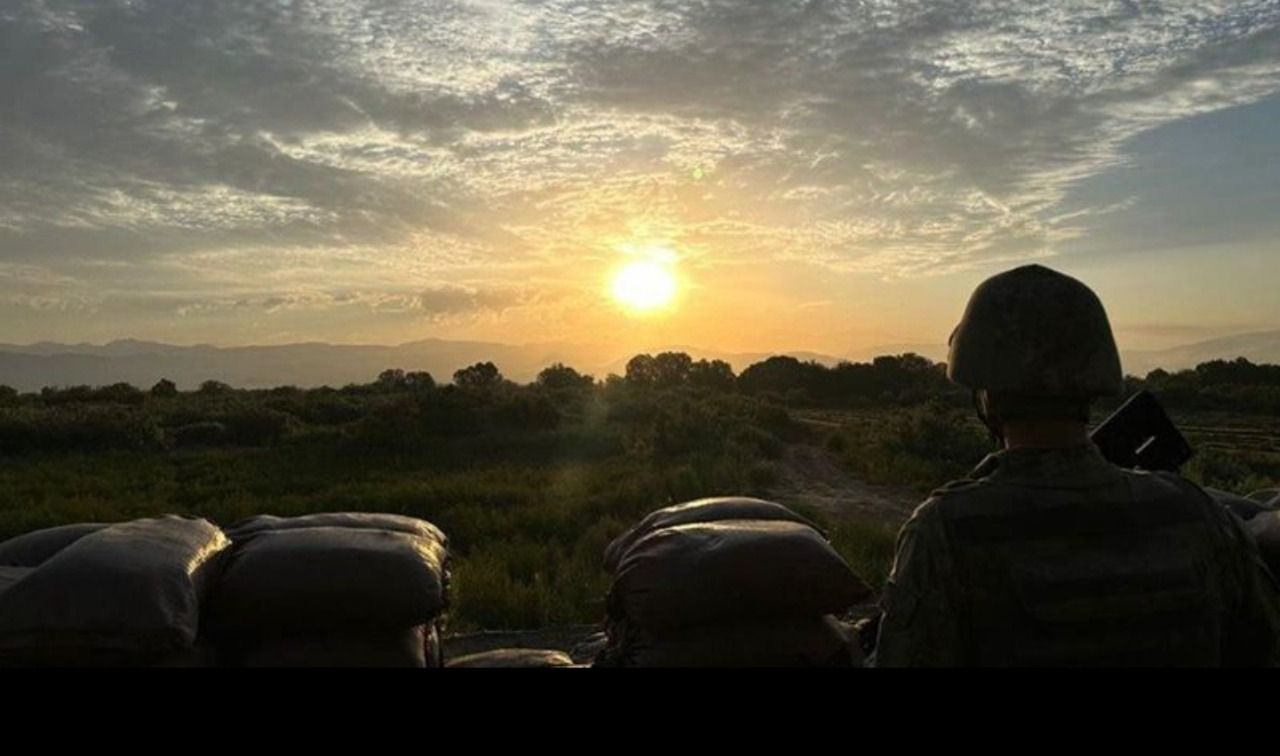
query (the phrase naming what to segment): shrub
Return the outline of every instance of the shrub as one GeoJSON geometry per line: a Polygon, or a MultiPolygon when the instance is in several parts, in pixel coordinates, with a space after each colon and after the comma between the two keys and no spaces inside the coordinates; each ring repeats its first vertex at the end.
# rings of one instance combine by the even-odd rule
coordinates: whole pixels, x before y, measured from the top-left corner
{"type": "Polygon", "coordinates": [[[179,426],[168,431],[168,436],[173,445],[178,448],[186,448],[196,446],[214,446],[226,444],[231,440],[227,427],[222,423],[210,421],[205,421],[179,426]]]}

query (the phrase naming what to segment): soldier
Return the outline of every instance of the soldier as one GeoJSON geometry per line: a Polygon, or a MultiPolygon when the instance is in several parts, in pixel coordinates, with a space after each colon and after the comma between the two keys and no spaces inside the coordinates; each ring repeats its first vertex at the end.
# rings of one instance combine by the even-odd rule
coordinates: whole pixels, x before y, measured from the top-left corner
{"type": "Polygon", "coordinates": [[[1108,463],[1087,436],[1090,406],[1097,398],[1123,392],[1123,376],[1111,327],[1100,300],[1084,283],[1034,264],[996,276],[978,288],[950,342],[949,378],[973,390],[978,414],[1004,448],[982,462],[969,479],[945,486],[919,507],[899,535],[895,565],[885,590],[874,666],[1274,666],[1280,632],[1280,589],[1239,522],[1197,486],[1173,474],[1128,471],[1108,463]]]}

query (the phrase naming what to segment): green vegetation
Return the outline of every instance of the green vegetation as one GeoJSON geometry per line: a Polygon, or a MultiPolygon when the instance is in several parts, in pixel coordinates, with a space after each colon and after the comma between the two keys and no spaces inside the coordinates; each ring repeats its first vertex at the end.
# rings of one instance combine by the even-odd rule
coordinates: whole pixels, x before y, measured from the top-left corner
{"type": "MultiPolygon", "coordinates": [[[[941,367],[911,355],[833,368],[776,357],[735,376],[728,365],[670,353],[633,359],[624,375],[597,381],[561,364],[549,367],[530,385],[515,385],[488,362],[466,368],[441,385],[429,374],[386,369],[371,383],[340,388],[239,390],[213,380],[188,393],[163,380],[147,391],[128,386],[51,388],[30,395],[0,388],[0,538],[65,522],[127,519],[167,512],[199,514],[224,525],[263,511],[283,515],[342,510],[386,511],[424,517],[446,529],[457,557],[455,627],[533,627],[600,620],[608,581],[600,563],[605,544],[654,508],[703,496],[772,495],[785,473],[787,449],[796,443],[824,447],[854,479],[911,487],[918,493],[965,474],[991,447],[965,396],[947,384],[941,367]]],[[[1209,485],[1242,492],[1272,485],[1280,478],[1280,450],[1272,418],[1239,412],[1248,385],[1221,382],[1222,370],[1195,371],[1200,388],[1171,405],[1200,453],[1187,474],[1209,485]]],[[[852,520],[782,500],[826,526],[835,545],[866,580],[879,585],[892,564],[896,528],[892,522],[852,520]]],[[[1271,372],[1236,367],[1234,380],[1270,380],[1271,372]]]]}

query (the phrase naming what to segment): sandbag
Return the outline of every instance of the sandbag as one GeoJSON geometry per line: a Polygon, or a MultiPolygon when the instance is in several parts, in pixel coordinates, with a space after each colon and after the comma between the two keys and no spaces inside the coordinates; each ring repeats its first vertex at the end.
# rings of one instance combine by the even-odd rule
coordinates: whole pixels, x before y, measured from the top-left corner
{"type": "Polygon", "coordinates": [[[631,667],[686,668],[751,668],[832,667],[847,668],[863,666],[862,651],[849,630],[834,617],[787,619],[715,626],[704,626],[658,636],[640,628],[632,628],[615,651],[608,654],[606,665],[631,667]]]}
{"type": "Polygon", "coordinates": [[[1269,507],[1251,498],[1211,488],[1204,488],[1206,492],[1222,506],[1226,508],[1242,520],[1249,521],[1261,513],[1270,511],[1269,507]]]}
{"type": "Polygon", "coordinates": [[[402,628],[430,623],[445,609],[445,546],[434,538],[404,532],[336,527],[309,527],[296,529],[264,530],[240,538],[232,551],[211,601],[212,621],[217,633],[307,633],[323,630],[376,626],[402,628]]]}
{"type": "Polygon", "coordinates": [[[423,668],[440,666],[439,639],[434,625],[420,625],[399,630],[368,630],[334,633],[315,633],[273,638],[260,638],[239,647],[225,650],[221,657],[225,666],[264,668],[423,668]]]}
{"type": "Polygon", "coordinates": [[[116,524],[83,536],[0,593],[0,654],[7,663],[112,663],[162,657],[193,646],[199,627],[201,605],[207,583],[229,541],[211,522],[201,519],[167,516],[116,524]]]}
{"type": "Polygon", "coordinates": [[[1259,515],[1245,523],[1246,528],[1254,538],[1263,559],[1274,575],[1280,578],[1280,512],[1268,512],[1259,515]]]}
{"type": "Polygon", "coordinates": [[[37,567],[64,549],[85,536],[108,527],[107,523],[83,523],[66,525],[34,531],[0,542],[0,566],[27,567],[37,567]]]}
{"type": "Polygon", "coordinates": [[[649,514],[638,524],[611,542],[605,552],[605,568],[614,573],[625,554],[635,543],[651,533],[664,528],[687,524],[738,520],[783,521],[803,524],[821,532],[812,522],[779,504],[758,499],[739,497],[701,499],[658,510],[649,514]]]}
{"type": "Polygon", "coordinates": [[[433,539],[447,546],[447,539],[442,530],[428,522],[414,517],[384,513],[337,512],[333,513],[320,513],[296,517],[282,517],[271,515],[261,515],[241,520],[225,530],[233,540],[243,539],[258,532],[320,527],[337,527],[368,530],[381,530],[406,533],[433,539]]]}
{"type": "Polygon", "coordinates": [[[507,648],[471,654],[451,660],[446,663],[446,668],[554,668],[575,666],[573,659],[563,651],[543,649],[507,648]]]}
{"type": "Polygon", "coordinates": [[[31,573],[35,571],[34,568],[6,566],[0,565],[0,593],[2,593],[10,587],[31,573]]]}
{"type": "Polygon", "coordinates": [[[840,613],[870,596],[871,592],[821,534],[808,526],[794,522],[741,520],[674,526],[648,534],[629,549],[620,564],[607,601],[610,615],[652,631],[751,619],[818,616],[840,613]]]}
{"type": "Polygon", "coordinates": [[[1280,489],[1264,489],[1250,494],[1248,498],[1273,510],[1280,509],[1280,489]]]}

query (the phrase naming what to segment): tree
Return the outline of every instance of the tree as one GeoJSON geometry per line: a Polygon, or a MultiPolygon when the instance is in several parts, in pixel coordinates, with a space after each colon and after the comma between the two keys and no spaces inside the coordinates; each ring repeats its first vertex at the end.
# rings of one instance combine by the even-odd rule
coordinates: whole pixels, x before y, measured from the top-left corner
{"type": "Polygon", "coordinates": [[[215,380],[206,380],[199,386],[198,393],[205,395],[220,395],[227,394],[233,391],[231,386],[223,382],[215,380]]]}
{"type": "Polygon", "coordinates": [[[376,379],[375,385],[380,389],[386,391],[395,391],[404,387],[405,381],[405,372],[401,369],[388,369],[381,372],[376,379]]]}
{"type": "Polygon", "coordinates": [[[788,356],[773,356],[762,362],[749,366],[738,378],[738,385],[748,393],[770,392],[783,395],[794,389],[806,389],[812,387],[822,372],[822,367],[814,363],[801,363],[798,359],[788,356]]]}
{"type": "Polygon", "coordinates": [[[99,401],[136,405],[143,403],[146,395],[140,390],[127,382],[120,382],[99,388],[95,393],[95,399],[99,401]]]}
{"type": "Polygon", "coordinates": [[[665,352],[658,355],[654,358],[655,379],[658,385],[665,387],[675,387],[687,384],[693,360],[688,354],[681,352],[665,352]]]}
{"type": "Polygon", "coordinates": [[[730,365],[722,360],[699,360],[691,365],[688,374],[688,381],[691,386],[705,390],[723,392],[732,391],[735,386],[735,377],[730,365]]]}
{"type": "Polygon", "coordinates": [[[436,388],[436,383],[433,377],[429,372],[423,371],[408,372],[404,376],[404,386],[411,391],[427,391],[436,388]]]}
{"type": "Polygon", "coordinates": [[[576,370],[561,363],[556,363],[540,371],[535,382],[541,387],[553,390],[576,390],[588,388],[594,385],[594,378],[590,375],[579,374],[576,370]]]}
{"type": "Polygon", "coordinates": [[[483,390],[491,389],[501,383],[503,377],[496,366],[491,362],[475,363],[469,367],[456,371],[453,376],[454,382],[459,387],[483,390]]]}
{"type": "Polygon", "coordinates": [[[655,359],[649,354],[638,354],[628,361],[625,370],[625,378],[627,382],[639,385],[651,385],[655,383],[657,374],[655,359]]]}
{"type": "Polygon", "coordinates": [[[153,397],[167,398],[177,396],[178,392],[176,384],[172,381],[166,378],[162,378],[156,384],[151,387],[150,392],[153,397]]]}

